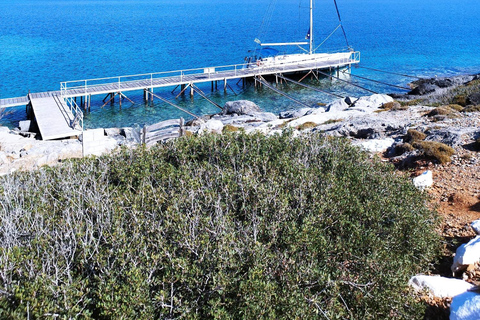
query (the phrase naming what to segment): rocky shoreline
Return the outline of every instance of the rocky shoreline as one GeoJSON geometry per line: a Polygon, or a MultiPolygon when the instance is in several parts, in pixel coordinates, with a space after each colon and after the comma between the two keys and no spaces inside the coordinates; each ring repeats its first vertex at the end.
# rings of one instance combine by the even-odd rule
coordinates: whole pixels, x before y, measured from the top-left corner
{"type": "MultiPolygon", "coordinates": [[[[205,116],[187,123],[185,129],[192,134],[201,134],[207,132],[222,133],[242,130],[247,133],[260,132],[267,135],[278,134],[287,129],[300,135],[312,132],[321,132],[326,135],[347,137],[354,143],[373,153],[379,153],[384,160],[394,163],[397,168],[416,177],[426,171],[433,172],[433,187],[429,189],[445,220],[443,229],[439,231],[444,237],[456,238],[446,226],[459,219],[457,214],[441,208],[455,208],[455,203],[450,202],[452,184],[442,181],[460,166],[464,169],[458,174],[472,177],[468,180],[461,179],[454,183],[458,188],[468,191],[472,204],[461,211],[465,218],[453,227],[459,235],[473,220],[480,219],[479,211],[476,207],[480,198],[480,186],[476,170],[480,163],[477,151],[480,150],[480,75],[464,75],[455,77],[418,80],[410,84],[412,91],[405,95],[391,94],[377,94],[358,98],[350,97],[336,100],[324,106],[282,112],[278,115],[261,111],[259,107],[248,101],[236,101],[227,103],[222,114],[205,116]]],[[[65,159],[83,157],[82,140],[42,141],[23,135],[21,131],[0,127],[0,176],[19,170],[29,170],[58,163],[65,159]]],[[[109,152],[120,146],[134,146],[139,144],[138,128],[112,128],[101,130],[102,142],[98,154],[109,152]]],[[[472,299],[478,299],[478,295],[467,291],[480,284],[480,252],[475,252],[474,263],[465,265],[454,274],[463,281],[462,286],[472,299]]],[[[452,295],[437,294],[426,285],[428,278],[421,277],[412,279],[411,283],[414,287],[428,290],[431,298],[443,299],[444,303],[439,307],[444,313],[431,318],[447,318],[448,308],[452,295]]],[[[462,241],[452,242],[445,254],[445,258],[451,266],[455,250],[462,245],[462,241]]],[[[452,311],[451,319],[472,319],[480,314],[480,306],[469,310],[470,316],[460,317],[452,311]]],[[[477,233],[464,232],[460,235],[464,243],[475,238],[477,233]]],[[[449,279],[443,282],[448,287],[454,279],[449,279]]],[[[449,273],[440,271],[435,272],[447,277],[449,273]]]]}

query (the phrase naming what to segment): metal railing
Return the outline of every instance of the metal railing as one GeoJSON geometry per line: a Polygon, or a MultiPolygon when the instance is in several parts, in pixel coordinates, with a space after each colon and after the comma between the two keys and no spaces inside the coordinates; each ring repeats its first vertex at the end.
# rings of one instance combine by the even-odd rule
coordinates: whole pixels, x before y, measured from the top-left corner
{"type": "Polygon", "coordinates": [[[73,117],[74,118],[70,120],[69,126],[73,129],[77,129],[75,128],[79,127],[79,130],[83,131],[84,129],[84,114],[75,101],[73,97],[70,97],[66,96],[66,90],[67,90],[66,86],[61,85],[61,98],[66,104],[69,109],[69,110],[73,117]]]}
{"type": "Polygon", "coordinates": [[[68,81],[61,82],[61,87],[62,97],[66,98],[74,96],[78,96],[108,92],[120,91],[137,90],[141,88],[150,88],[164,86],[159,80],[168,80],[173,84],[207,81],[212,80],[219,80],[223,77],[228,78],[235,78],[253,76],[259,74],[278,73],[306,69],[313,69],[344,66],[354,64],[360,62],[360,52],[343,52],[339,53],[328,53],[319,55],[318,59],[312,60],[310,56],[305,54],[305,60],[293,61],[295,62],[272,65],[257,65],[253,63],[240,64],[181,70],[162,72],[131,75],[68,81]]]}

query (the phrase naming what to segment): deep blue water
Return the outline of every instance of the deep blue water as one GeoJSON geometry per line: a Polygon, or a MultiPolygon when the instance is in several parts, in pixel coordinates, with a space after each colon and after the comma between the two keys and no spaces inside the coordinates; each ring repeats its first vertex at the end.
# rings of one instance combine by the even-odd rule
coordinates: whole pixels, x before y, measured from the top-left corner
{"type": "MultiPolygon", "coordinates": [[[[247,51],[255,47],[254,39],[258,37],[265,42],[303,41],[308,29],[308,0],[277,0],[270,23],[262,23],[272,0],[102,0],[69,1],[65,0],[0,0],[0,98],[21,96],[29,92],[58,90],[62,81],[242,63],[247,51]]],[[[480,6],[476,0],[338,0],[343,23],[351,46],[362,53],[362,66],[393,71],[398,73],[427,77],[480,72],[480,28],[478,24],[480,6]]],[[[137,104],[124,103],[121,110],[117,104],[101,108],[101,97],[94,99],[93,112],[86,117],[85,127],[107,127],[149,123],[180,116],[188,116],[157,101],[154,106],[144,106],[140,93],[129,95],[137,104]]],[[[221,91],[210,93],[208,85],[202,88],[219,104],[232,99],[249,99],[255,101],[265,110],[275,112],[296,107],[292,102],[266,90],[255,92],[251,87],[245,90],[231,82],[233,89],[240,95],[226,94],[221,91]]],[[[317,1],[315,10],[316,20],[314,32],[317,38],[317,44],[335,28],[338,22],[332,0],[317,1]]],[[[409,78],[358,68],[351,73],[399,85],[409,83],[409,78]]],[[[193,102],[189,99],[179,99],[175,102],[197,114],[214,113],[216,108],[198,97],[193,102]]],[[[331,97],[305,89],[288,88],[289,93],[307,103],[328,102],[331,97]]],[[[315,85],[343,94],[359,95],[368,93],[347,85],[325,79],[315,85]]],[[[330,51],[346,47],[342,33],[338,31],[320,50],[330,51]]],[[[25,116],[23,108],[16,108],[0,122],[5,125],[14,126],[25,116]]],[[[359,84],[380,92],[397,92],[397,89],[359,80],[359,84]]],[[[159,92],[164,96],[174,100],[171,89],[159,92]]]]}

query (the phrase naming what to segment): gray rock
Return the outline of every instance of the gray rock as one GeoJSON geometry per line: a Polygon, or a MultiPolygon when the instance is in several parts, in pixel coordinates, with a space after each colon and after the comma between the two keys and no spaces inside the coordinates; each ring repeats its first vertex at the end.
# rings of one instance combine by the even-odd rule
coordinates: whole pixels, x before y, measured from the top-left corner
{"type": "Polygon", "coordinates": [[[297,118],[310,114],[314,109],[310,108],[302,108],[298,110],[291,110],[282,112],[281,111],[279,115],[280,119],[284,119],[297,118]]]}
{"type": "Polygon", "coordinates": [[[425,82],[427,83],[422,83],[420,84],[414,89],[407,94],[414,95],[424,95],[430,93],[432,93],[439,89],[439,86],[436,85],[431,83],[425,82]]]}
{"type": "Polygon", "coordinates": [[[426,132],[427,136],[425,140],[426,141],[434,141],[443,143],[450,146],[454,147],[458,146],[462,144],[462,133],[455,129],[451,128],[447,128],[443,129],[435,129],[429,130],[426,132]]]}
{"type": "Polygon", "coordinates": [[[232,114],[247,115],[256,112],[261,112],[261,109],[254,103],[250,101],[246,100],[239,100],[235,101],[229,101],[224,105],[223,114],[232,114]]]}
{"type": "Polygon", "coordinates": [[[467,104],[475,105],[480,105],[480,93],[472,93],[474,94],[470,94],[467,98],[467,104]]]}
{"type": "Polygon", "coordinates": [[[380,119],[373,116],[364,116],[357,118],[353,118],[343,123],[335,128],[335,131],[341,136],[348,136],[357,138],[368,139],[380,139],[387,135],[391,132],[395,132],[404,129],[402,124],[384,119],[380,119]]]}
{"type": "Polygon", "coordinates": [[[345,101],[344,99],[337,99],[330,103],[326,106],[326,111],[329,112],[334,112],[343,111],[349,107],[349,106],[345,101]]]}
{"type": "Polygon", "coordinates": [[[353,97],[347,97],[344,99],[345,103],[346,103],[350,106],[355,103],[358,99],[353,97]]]}
{"type": "Polygon", "coordinates": [[[140,143],[140,133],[139,128],[134,128],[126,127],[128,128],[124,128],[120,129],[120,134],[125,137],[125,140],[132,142],[140,143]]]}
{"type": "Polygon", "coordinates": [[[267,112],[261,112],[257,113],[252,113],[251,115],[255,118],[263,122],[268,122],[278,120],[278,118],[275,114],[267,112]]]}
{"type": "Polygon", "coordinates": [[[105,134],[108,136],[113,137],[121,135],[121,129],[119,128],[106,128],[108,129],[103,129],[105,130],[105,134]]]}

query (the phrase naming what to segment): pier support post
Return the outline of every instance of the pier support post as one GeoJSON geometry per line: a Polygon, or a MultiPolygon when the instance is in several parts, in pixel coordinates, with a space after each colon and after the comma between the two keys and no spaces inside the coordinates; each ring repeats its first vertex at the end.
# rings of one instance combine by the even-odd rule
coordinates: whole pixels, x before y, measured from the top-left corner
{"type": "Polygon", "coordinates": [[[192,84],[190,87],[190,96],[193,100],[194,96],[194,90],[192,84]]]}
{"type": "Polygon", "coordinates": [[[181,95],[184,96],[185,94],[185,89],[186,85],[184,84],[182,84],[181,87],[181,95]]]}
{"type": "Polygon", "coordinates": [[[227,90],[227,79],[224,79],[224,91],[226,94],[227,90]]]}
{"type": "Polygon", "coordinates": [[[215,90],[218,90],[218,81],[215,81],[215,90]]]}
{"type": "Polygon", "coordinates": [[[213,93],[214,89],[214,83],[212,80],[211,85],[211,90],[213,93]]]}

